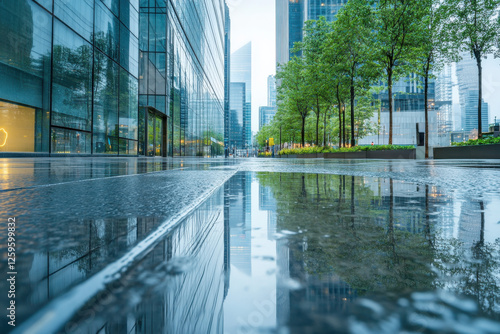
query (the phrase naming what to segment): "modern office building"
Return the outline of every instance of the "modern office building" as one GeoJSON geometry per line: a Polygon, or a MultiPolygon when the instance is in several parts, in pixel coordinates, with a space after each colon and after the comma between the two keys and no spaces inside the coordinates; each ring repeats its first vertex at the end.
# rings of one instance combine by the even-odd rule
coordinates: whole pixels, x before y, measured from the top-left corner
{"type": "Polygon", "coordinates": [[[277,105],[277,95],[276,80],[275,76],[271,75],[269,76],[268,77],[267,84],[268,102],[267,106],[276,107],[277,105]]]}
{"type": "Polygon", "coordinates": [[[348,0],[276,0],[276,60],[277,64],[282,64],[288,62],[290,58],[294,55],[292,51],[295,43],[303,40],[303,29],[305,21],[310,20],[316,20],[323,16],[329,21],[334,21],[335,17],[342,6],[346,4],[348,0]]]}
{"type": "MultiPolygon", "coordinates": [[[[456,72],[459,89],[459,96],[461,112],[461,125],[462,131],[469,132],[478,129],[478,103],[479,99],[478,72],[476,61],[467,54],[462,54],[463,59],[456,64],[456,72]]],[[[483,132],[488,132],[488,121],[489,113],[488,104],[482,100],[482,108],[481,123],[483,132]]]]}
{"type": "Polygon", "coordinates": [[[231,70],[230,66],[231,60],[230,44],[231,34],[231,23],[228,6],[225,3],[225,34],[224,65],[224,85],[225,89],[224,98],[224,148],[229,149],[230,123],[230,74],[231,70]]]}
{"type": "Polygon", "coordinates": [[[0,32],[3,37],[0,49],[0,154],[22,153],[48,155],[74,154],[81,155],[126,155],[167,156],[211,154],[210,138],[223,139],[225,13],[224,0],[203,0],[195,4],[184,2],[124,0],[17,0],[0,2],[0,32]]]}
{"type": "Polygon", "coordinates": [[[276,107],[265,106],[261,106],[260,108],[259,106],[259,130],[264,126],[270,123],[274,117],[276,113],[276,107]]]}
{"type": "Polygon", "coordinates": [[[251,63],[251,43],[248,43],[231,54],[230,68],[231,90],[234,86],[237,92],[230,92],[230,118],[229,122],[230,126],[236,126],[229,131],[230,135],[229,141],[233,146],[230,148],[242,149],[251,147],[251,91],[252,81],[251,72],[252,68],[251,63]],[[240,88],[242,83],[244,86],[243,105],[241,106],[242,97],[240,88]],[[234,114],[237,119],[230,119],[234,114]],[[242,136],[241,142],[238,137],[242,136]],[[234,137],[235,134],[238,138],[234,137]]]}
{"type": "Polygon", "coordinates": [[[245,146],[244,122],[244,113],[246,110],[246,84],[241,82],[234,82],[230,84],[230,104],[229,127],[229,144],[228,148],[231,150],[244,148],[245,146]]]}
{"type": "Polygon", "coordinates": [[[451,143],[450,138],[450,134],[453,130],[453,98],[452,65],[447,63],[436,75],[435,84],[435,108],[437,115],[438,140],[440,146],[449,146],[451,143]]]}
{"type": "Polygon", "coordinates": [[[277,112],[276,91],[276,81],[275,76],[268,76],[267,85],[268,83],[267,90],[268,96],[267,98],[268,102],[268,106],[261,106],[259,109],[259,130],[265,125],[269,124],[272,120],[277,112]]]}

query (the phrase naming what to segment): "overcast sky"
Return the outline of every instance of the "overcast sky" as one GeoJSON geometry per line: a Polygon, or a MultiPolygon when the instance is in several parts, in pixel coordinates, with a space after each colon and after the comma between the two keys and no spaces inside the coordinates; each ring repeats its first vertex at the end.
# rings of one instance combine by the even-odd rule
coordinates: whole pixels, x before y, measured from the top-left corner
{"type": "Polygon", "coordinates": [[[252,41],[252,131],[258,131],[258,115],[259,106],[263,106],[267,105],[267,76],[275,74],[275,1],[273,0],[226,0],[230,9],[231,23],[231,52],[235,51],[249,42],[252,41]]]}

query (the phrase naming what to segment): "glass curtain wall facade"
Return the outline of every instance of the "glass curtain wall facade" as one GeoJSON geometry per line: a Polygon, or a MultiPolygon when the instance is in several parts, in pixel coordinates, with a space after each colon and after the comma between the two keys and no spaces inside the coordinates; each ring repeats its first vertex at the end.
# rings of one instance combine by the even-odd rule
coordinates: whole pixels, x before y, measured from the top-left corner
{"type": "Polygon", "coordinates": [[[164,155],[188,155],[215,154],[223,148],[217,142],[223,139],[224,62],[224,1],[200,1],[195,4],[187,1],[140,0],[17,0],[0,2],[0,33],[3,37],[0,50],[0,154],[15,152],[49,154],[164,155]]]}
{"type": "MultiPolygon", "coordinates": [[[[178,156],[186,156],[223,154],[224,128],[224,54],[225,32],[225,8],[223,0],[207,0],[192,2],[193,1],[167,1],[166,59],[167,63],[167,95],[168,137],[167,142],[169,155],[178,156]]],[[[157,3],[164,4],[164,1],[156,0],[157,3]]]]}
{"type": "Polygon", "coordinates": [[[59,154],[112,154],[137,155],[138,126],[137,117],[138,51],[137,45],[138,27],[138,0],[126,1],[111,0],[49,1],[20,0],[0,2],[0,31],[6,42],[0,44],[0,65],[1,69],[0,98],[1,126],[6,137],[0,152],[37,152],[59,154]]]}

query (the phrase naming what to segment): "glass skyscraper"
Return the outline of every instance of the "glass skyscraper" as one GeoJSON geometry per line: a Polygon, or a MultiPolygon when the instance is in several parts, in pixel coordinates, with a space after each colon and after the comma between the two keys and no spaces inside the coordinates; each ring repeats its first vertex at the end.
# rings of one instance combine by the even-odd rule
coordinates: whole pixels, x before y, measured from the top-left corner
{"type": "Polygon", "coordinates": [[[251,75],[252,71],[251,60],[251,43],[248,43],[231,54],[230,70],[231,84],[231,89],[237,86],[242,87],[235,84],[244,84],[244,95],[241,97],[241,88],[234,92],[230,92],[231,99],[230,104],[230,118],[236,115],[236,119],[230,119],[229,124],[232,126],[238,123],[238,127],[230,129],[230,137],[229,141],[235,145],[237,149],[242,149],[251,147],[251,94],[252,80],[251,75]],[[242,139],[236,138],[234,136],[242,136],[242,139]],[[240,129],[238,134],[237,129],[240,129]],[[243,105],[240,104],[244,101],[243,105]]]}
{"type": "Polygon", "coordinates": [[[145,155],[152,156],[213,154],[221,146],[212,142],[211,138],[223,140],[224,69],[224,0],[204,0],[196,3],[149,0],[18,0],[0,2],[0,32],[3,37],[0,50],[0,154],[23,153],[45,155],[75,154],[84,155],[145,155]]]}
{"type": "MultiPolygon", "coordinates": [[[[470,57],[470,55],[464,53],[462,55],[463,59],[456,64],[456,73],[458,81],[461,113],[461,129],[466,132],[470,132],[478,129],[478,108],[479,96],[478,71],[476,61],[470,57]]],[[[482,104],[481,124],[483,133],[488,131],[488,126],[489,112],[488,105],[483,99],[482,104]]]]}

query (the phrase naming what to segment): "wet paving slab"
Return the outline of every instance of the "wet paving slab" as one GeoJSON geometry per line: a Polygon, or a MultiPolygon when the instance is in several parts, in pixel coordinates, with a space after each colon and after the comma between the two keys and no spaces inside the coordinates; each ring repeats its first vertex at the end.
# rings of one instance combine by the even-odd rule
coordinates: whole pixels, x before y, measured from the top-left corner
{"type": "MultiPolygon", "coordinates": [[[[470,186],[486,183],[481,177],[494,178],[493,184],[500,182],[500,173],[496,168],[470,164],[377,162],[271,161],[261,159],[234,161],[194,159],[182,162],[183,168],[119,177],[111,176],[88,182],[69,182],[2,193],[2,215],[17,215],[23,222],[19,235],[18,264],[18,323],[17,332],[60,333],[452,333],[500,333],[500,188],[475,193],[455,186],[458,175],[470,171],[470,186]]],[[[4,247],[0,271],[6,272],[6,252],[4,247]]],[[[2,332],[11,330],[2,323],[2,332]]]]}

